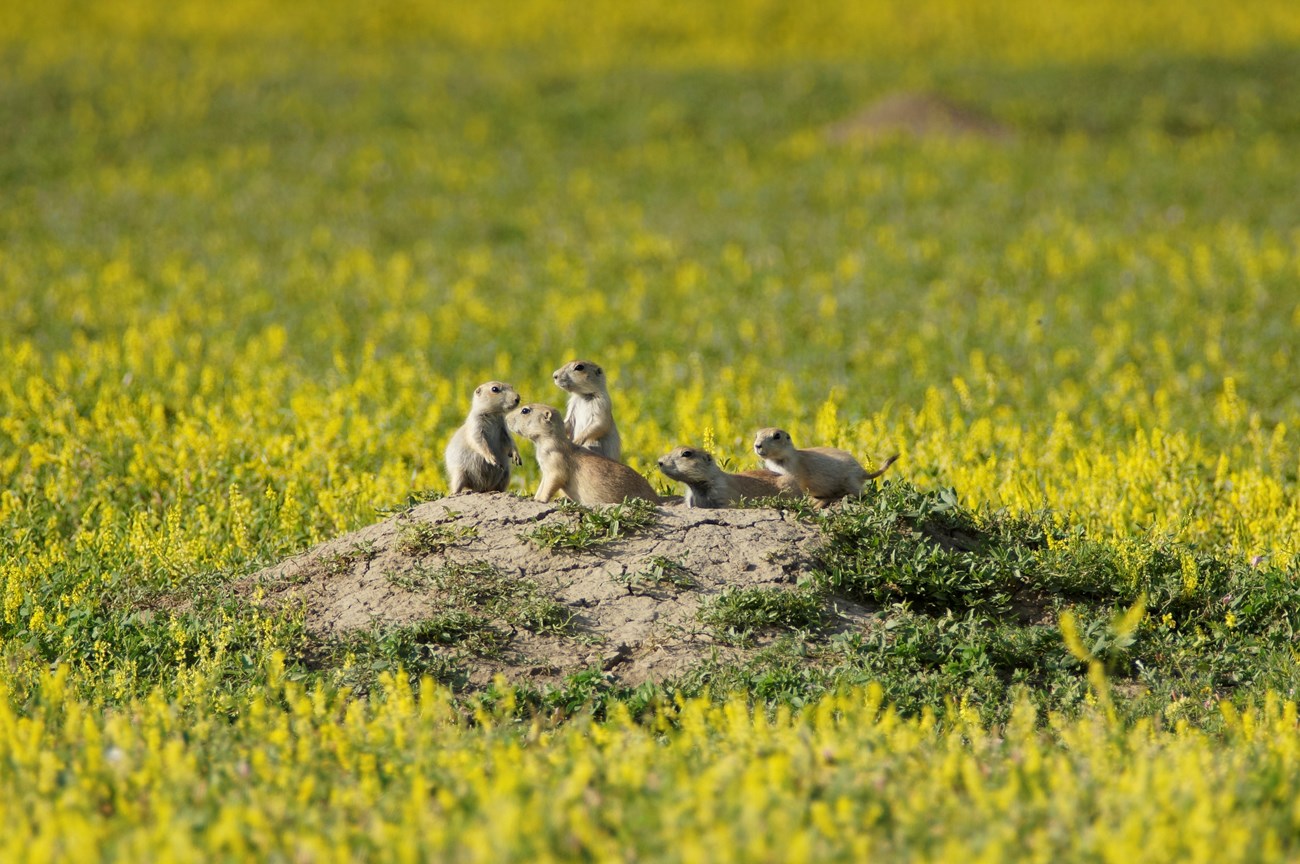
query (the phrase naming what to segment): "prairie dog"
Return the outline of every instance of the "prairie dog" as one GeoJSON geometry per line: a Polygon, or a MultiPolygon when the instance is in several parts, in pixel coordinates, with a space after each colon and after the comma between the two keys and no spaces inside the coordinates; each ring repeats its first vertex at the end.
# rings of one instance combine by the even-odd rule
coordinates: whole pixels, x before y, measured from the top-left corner
{"type": "Polygon", "coordinates": [[[489,381],[475,388],[471,409],[464,424],[456,431],[446,447],[445,462],[450,480],[451,495],[466,491],[507,491],[510,474],[509,463],[522,464],[519,452],[507,428],[505,414],[519,404],[520,396],[509,383],[489,381]]]}
{"type": "Polygon", "coordinates": [[[532,403],[519,408],[508,415],[507,422],[511,431],[534,442],[542,476],[535,500],[546,502],[562,491],[569,498],[583,505],[622,503],[626,499],[638,498],[658,503],[660,499],[646,479],[629,467],[579,446],[569,439],[558,408],[539,403],[532,403]]]}
{"type": "Polygon", "coordinates": [[[758,498],[776,496],[796,496],[802,493],[793,479],[770,471],[755,471],[732,474],[724,472],[709,453],[697,448],[679,447],[657,460],[660,471],[670,478],[687,484],[685,502],[688,507],[709,508],[724,508],[733,506],[742,498],[758,498]]]}
{"type": "Polygon", "coordinates": [[[601,367],[589,361],[575,360],[556,370],[552,375],[556,385],[570,394],[564,420],[565,431],[574,443],[615,461],[621,459],[621,440],[613,418],[612,403],[608,394],[606,377],[601,367]]]}
{"type": "Polygon", "coordinates": [[[788,433],[783,430],[769,427],[757,431],[753,448],[770,470],[793,477],[803,491],[820,505],[825,506],[848,495],[859,496],[865,482],[881,475],[899,457],[895,454],[886,459],[877,471],[868,473],[852,454],[836,448],[822,447],[796,449],[788,433]]]}

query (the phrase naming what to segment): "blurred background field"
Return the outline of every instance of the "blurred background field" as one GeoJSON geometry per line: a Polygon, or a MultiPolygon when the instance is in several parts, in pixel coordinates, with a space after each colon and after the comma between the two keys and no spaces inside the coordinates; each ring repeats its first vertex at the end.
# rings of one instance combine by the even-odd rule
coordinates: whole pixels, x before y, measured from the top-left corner
{"type": "Polygon", "coordinates": [[[1155,528],[1207,548],[1289,562],[1297,549],[1295,332],[1300,323],[1294,145],[1300,130],[1299,15],[1286,4],[1200,5],[848,4],[797,15],[778,3],[608,5],[579,15],[539,2],[443,11],[414,4],[285,6],[140,3],[10,5],[0,16],[5,76],[0,85],[0,344],[5,360],[0,513],[11,550],[5,617],[30,617],[44,559],[78,536],[94,537],[104,569],[189,570],[248,563],[359,524],[412,489],[444,488],[438,456],[478,380],[508,378],[530,399],[561,401],[548,372],[578,354],[610,366],[631,463],[646,470],[670,446],[710,439],[733,464],[752,464],[747,440],[758,425],[786,425],[798,442],[840,444],[868,457],[901,450],[900,474],[923,488],[951,486],[971,505],[1057,508],[1115,538],[1155,528]],[[830,145],[823,131],[897,90],[938,93],[1006,126],[1011,140],[890,138],[865,145],[830,145]]]}
{"type": "Polygon", "coordinates": [[[446,488],[438,457],[479,380],[507,378],[530,400],[561,401],[548,372],[577,355],[609,366],[630,462],[644,470],[675,444],[710,442],[730,464],[749,466],[751,431],[768,423],[788,427],[798,443],[843,445],[868,458],[901,451],[898,475],[923,489],[951,487],[973,508],[1055,509],[1115,542],[1159,532],[1203,550],[1291,566],[1299,527],[1295,333],[1300,321],[1295,145],[1300,132],[1300,14],[1285,3],[1183,4],[866,3],[796,13],[779,3],[596,5],[579,14],[541,1],[450,10],[399,3],[266,7],[259,3],[9,4],[0,15],[0,352],[0,465],[5,633],[67,617],[96,580],[135,584],[244,567],[363,523],[413,490],[446,488]],[[1001,137],[887,135],[833,144],[826,131],[897,91],[939,94],[1007,130],[1001,137]]]}
{"type": "Polygon", "coordinates": [[[884,3],[832,5],[804,14],[775,3],[596,5],[579,14],[537,2],[446,11],[404,3],[287,5],[16,4],[0,13],[5,78],[0,84],[0,302],[6,375],[0,516],[29,533],[20,558],[89,522],[106,532],[137,517],[155,535],[177,507],[197,564],[243,560],[230,542],[233,493],[290,529],[254,531],[257,550],[279,552],[364,521],[372,508],[417,488],[443,488],[437,456],[478,380],[506,377],[530,399],[561,401],[547,373],[578,354],[609,365],[633,464],[646,470],[669,447],[710,437],[733,463],[749,465],[748,439],[758,425],[787,425],[798,442],[841,444],[869,457],[902,451],[901,474],[922,487],[952,486],[972,505],[1060,508],[1115,537],[1154,527],[1205,547],[1290,560],[1297,550],[1295,332],[1300,323],[1294,145],[1300,131],[1299,14],[1284,4],[1188,5],[884,3]],[[829,144],[825,130],[897,91],[938,93],[1009,129],[1009,138],[889,137],[861,144],[829,144]]]}

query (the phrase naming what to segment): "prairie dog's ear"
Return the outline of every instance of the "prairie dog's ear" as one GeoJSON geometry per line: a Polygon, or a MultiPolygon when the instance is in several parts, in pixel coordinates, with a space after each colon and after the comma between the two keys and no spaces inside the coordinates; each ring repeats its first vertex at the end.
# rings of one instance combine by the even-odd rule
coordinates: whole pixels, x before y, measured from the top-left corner
{"type": "Polygon", "coordinates": [[[546,408],[543,413],[543,417],[547,422],[551,422],[555,419],[556,415],[554,410],[550,408],[546,408]]]}
{"type": "Polygon", "coordinates": [[[474,391],[474,395],[477,396],[481,394],[482,386],[481,384],[480,386],[476,387],[474,391]]]}

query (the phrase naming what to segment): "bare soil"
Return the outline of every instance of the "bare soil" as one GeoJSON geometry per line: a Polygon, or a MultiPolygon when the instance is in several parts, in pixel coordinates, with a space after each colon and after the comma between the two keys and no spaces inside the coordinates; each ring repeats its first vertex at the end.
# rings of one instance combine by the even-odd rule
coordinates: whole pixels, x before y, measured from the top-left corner
{"type": "Polygon", "coordinates": [[[980,112],[933,94],[918,92],[900,92],[886,96],[855,115],[832,125],[826,129],[826,138],[833,143],[867,143],[903,136],[920,139],[935,138],[974,138],[1001,141],[1012,139],[1013,135],[1011,128],[980,112]]]}
{"type": "MultiPolygon", "coordinates": [[[[476,653],[451,644],[446,650],[460,665],[467,687],[483,686],[499,673],[514,681],[555,682],[569,674],[598,666],[625,685],[667,680],[706,660],[738,661],[762,647],[763,636],[739,646],[719,637],[700,622],[699,609],[729,587],[792,590],[808,569],[821,533],[788,512],[766,508],[706,510],[671,505],[658,507],[652,527],[578,551],[550,550],[521,535],[549,522],[574,522],[560,507],[502,493],[463,494],[422,504],[397,516],[327,542],[242,580],[245,594],[260,586],[261,603],[301,605],[307,631],[324,640],[360,631],[417,625],[461,604],[461,612],[477,612],[452,596],[436,575],[451,565],[493,566],[500,581],[518,580],[538,597],[559,604],[568,624],[538,632],[502,623],[499,612],[492,624],[502,643],[492,651],[476,653]]],[[[825,609],[826,633],[869,625],[872,611],[849,601],[829,600],[825,609]]]]}

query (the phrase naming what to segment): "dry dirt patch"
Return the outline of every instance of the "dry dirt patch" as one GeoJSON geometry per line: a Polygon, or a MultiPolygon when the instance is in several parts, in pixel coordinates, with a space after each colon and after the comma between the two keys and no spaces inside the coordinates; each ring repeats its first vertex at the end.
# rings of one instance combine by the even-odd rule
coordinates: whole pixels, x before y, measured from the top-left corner
{"type": "Polygon", "coordinates": [[[886,96],[855,115],[832,125],[826,129],[826,138],[833,143],[867,143],[899,136],[908,136],[916,138],[976,138],[1003,141],[1013,137],[1012,129],[991,117],[933,94],[918,92],[900,92],[886,96]]]}
{"type": "MultiPolygon", "coordinates": [[[[559,506],[497,493],[462,495],[425,503],[389,519],[331,541],[246,578],[243,587],[261,586],[266,603],[302,603],[307,631],[323,639],[379,627],[414,626],[454,611],[491,620],[496,640],[492,651],[468,652],[453,639],[445,650],[457,659],[469,686],[482,685],[499,672],[514,680],[550,681],[598,665],[626,684],[665,680],[707,659],[738,660],[756,648],[722,641],[699,620],[699,609],[727,589],[794,590],[820,538],[817,527],[799,522],[792,513],[771,509],[702,510],[673,505],[654,508],[652,525],[625,536],[581,550],[550,550],[524,535],[543,525],[572,524],[576,517],[559,506]],[[548,611],[535,616],[563,626],[520,624],[529,604],[548,611]]],[[[828,632],[862,625],[870,616],[868,610],[847,601],[829,602],[823,616],[828,632]]]]}

